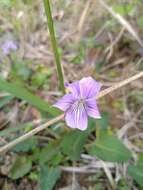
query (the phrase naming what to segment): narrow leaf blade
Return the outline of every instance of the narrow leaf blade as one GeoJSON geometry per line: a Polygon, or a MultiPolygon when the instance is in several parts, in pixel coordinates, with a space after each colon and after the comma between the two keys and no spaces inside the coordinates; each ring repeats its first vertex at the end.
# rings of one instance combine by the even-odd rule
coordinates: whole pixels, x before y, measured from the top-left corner
{"type": "Polygon", "coordinates": [[[27,157],[23,157],[25,156],[21,157],[17,157],[17,158],[14,163],[10,171],[9,177],[13,179],[17,179],[22,177],[28,173],[31,169],[32,168],[32,164],[31,160],[27,157]]]}
{"type": "Polygon", "coordinates": [[[94,143],[89,147],[88,152],[91,154],[96,156],[101,159],[106,161],[117,162],[124,162],[130,159],[131,157],[131,153],[125,146],[122,142],[115,137],[110,135],[104,135],[100,138],[94,143]]]}
{"type": "Polygon", "coordinates": [[[140,168],[134,165],[129,165],[127,170],[129,175],[142,187],[143,187],[143,172],[142,168],[140,168]]]}
{"type": "Polygon", "coordinates": [[[0,79],[0,90],[6,91],[7,92],[17,97],[18,98],[19,98],[26,101],[32,105],[45,112],[47,112],[51,114],[52,115],[58,115],[60,113],[57,109],[50,106],[47,102],[43,100],[39,97],[35,95],[34,95],[25,88],[9,82],[0,79]]]}
{"type": "Polygon", "coordinates": [[[56,183],[59,178],[61,173],[59,168],[48,168],[48,167],[44,165],[41,167],[40,176],[40,189],[43,190],[53,190],[54,187],[56,183]]]}

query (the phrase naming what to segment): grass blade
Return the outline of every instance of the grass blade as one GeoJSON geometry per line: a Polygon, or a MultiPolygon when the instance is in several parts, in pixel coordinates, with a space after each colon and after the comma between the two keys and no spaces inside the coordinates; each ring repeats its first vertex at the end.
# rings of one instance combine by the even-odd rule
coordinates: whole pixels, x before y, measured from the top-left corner
{"type": "Polygon", "coordinates": [[[0,90],[6,91],[7,92],[23,100],[25,100],[32,105],[36,107],[42,111],[47,112],[54,116],[58,114],[60,112],[55,108],[51,107],[47,102],[43,100],[38,96],[34,95],[25,88],[17,85],[18,84],[15,84],[8,82],[4,80],[0,80],[0,90]]]}

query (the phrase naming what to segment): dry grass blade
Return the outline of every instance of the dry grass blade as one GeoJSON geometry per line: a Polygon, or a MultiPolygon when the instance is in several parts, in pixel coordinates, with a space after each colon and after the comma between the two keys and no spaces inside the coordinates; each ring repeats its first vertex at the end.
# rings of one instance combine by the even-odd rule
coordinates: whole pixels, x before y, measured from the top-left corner
{"type": "Polygon", "coordinates": [[[113,190],[115,189],[115,185],[111,172],[108,167],[104,161],[101,161],[101,163],[105,173],[106,173],[107,176],[111,186],[113,190]]]}
{"type": "Polygon", "coordinates": [[[141,107],[141,108],[134,116],[131,120],[132,121],[130,121],[126,124],[118,131],[117,135],[120,139],[123,138],[123,137],[130,128],[133,127],[137,119],[142,112],[143,111],[143,107],[141,107]]]}
{"type": "Polygon", "coordinates": [[[86,2],[85,7],[80,17],[79,23],[77,27],[78,34],[77,37],[77,43],[79,41],[82,34],[83,28],[86,18],[87,17],[90,6],[91,0],[90,0],[86,2]]]}
{"type": "MultiPolygon", "coordinates": [[[[18,144],[31,137],[41,131],[45,129],[49,126],[63,119],[64,118],[64,114],[61,115],[57,117],[34,129],[20,137],[7,144],[0,148],[0,153],[6,152],[7,151],[11,148],[17,144],[18,144]]],[[[113,86],[106,89],[100,92],[100,93],[97,97],[97,99],[101,98],[117,89],[118,89],[124,86],[141,77],[143,77],[143,71],[129,78],[122,81],[121,82],[114,85],[113,86]]]]}
{"type": "Polygon", "coordinates": [[[107,53],[109,51],[107,58],[107,60],[109,60],[113,54],[114,52],[114,46],[119,42],[123,35],[125,30],[125,27],[122,27],[122,28],[115,40],[106,48],[105,53],[107,53]]]}
{"type": "Polygon", "coordinates": [[[99,1],[106,10],[108,10],[108,11],[112,16],[118,20],[121,25],[123,25],[123,27],[125,27],[128,32],[132,35],[141,46],[142,47],[143,47],[143,43],[141,39],[140,38],[137,33],[127,20],[124,20],[126,19],[119,14],[115,12],[114,11],[111,6],[110,8],[103,0],[99,0],[99,1]]]}
{"type": "Polygon", "coordinates": [[[97,99],[98,99],[106,95],[107,94],[111,93],[111,92],[124,86],[128,84],[129,83],[130,83],[135,80],[139,78],[143,77],[143,71],[141,72],[140,72],[137,74],[133,76],[118,83],[104,90],[98,95],[97,99]]]}

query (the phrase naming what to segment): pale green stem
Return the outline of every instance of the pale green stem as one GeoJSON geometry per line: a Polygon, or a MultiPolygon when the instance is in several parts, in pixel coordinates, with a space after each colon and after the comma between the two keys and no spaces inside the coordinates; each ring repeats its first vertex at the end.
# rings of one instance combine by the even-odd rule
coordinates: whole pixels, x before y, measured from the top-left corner
{"type": "Polygon", "coordinates": [[[52,17],[52,14],[50,6],[50,0],[43,0],[44,2],[45,11],[47,18],[48,26],[50,34],[51,41],[54,53],[55,59],[57,70],[59,81],[60,91],[61,89],[64,94],[65,92],[64,83],[64,79],[62,69],[60,58],[59,52],[58,51],[58,47],[55,35],[54,25],[52,17]]]}

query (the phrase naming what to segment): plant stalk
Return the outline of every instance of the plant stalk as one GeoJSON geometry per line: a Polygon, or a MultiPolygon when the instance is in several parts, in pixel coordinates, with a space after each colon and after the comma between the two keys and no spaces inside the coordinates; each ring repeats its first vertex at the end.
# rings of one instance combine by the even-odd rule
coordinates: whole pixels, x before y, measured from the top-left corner
{"type": "Polygon", "coordinates": [[[59,80],[59,87],[62,92],[65,93],[64,83],[64,79],[62,69],[60,57],[58,50],[58,47],[55,35],[54,25],[52,17],[52,13],[50,5],[50,0],[43,0],[44,2],[45,11],[47,19],[49,31],[50,32],[50,36],[53,49],[55,59],[57,70],[57,72],[59,80]]]}

